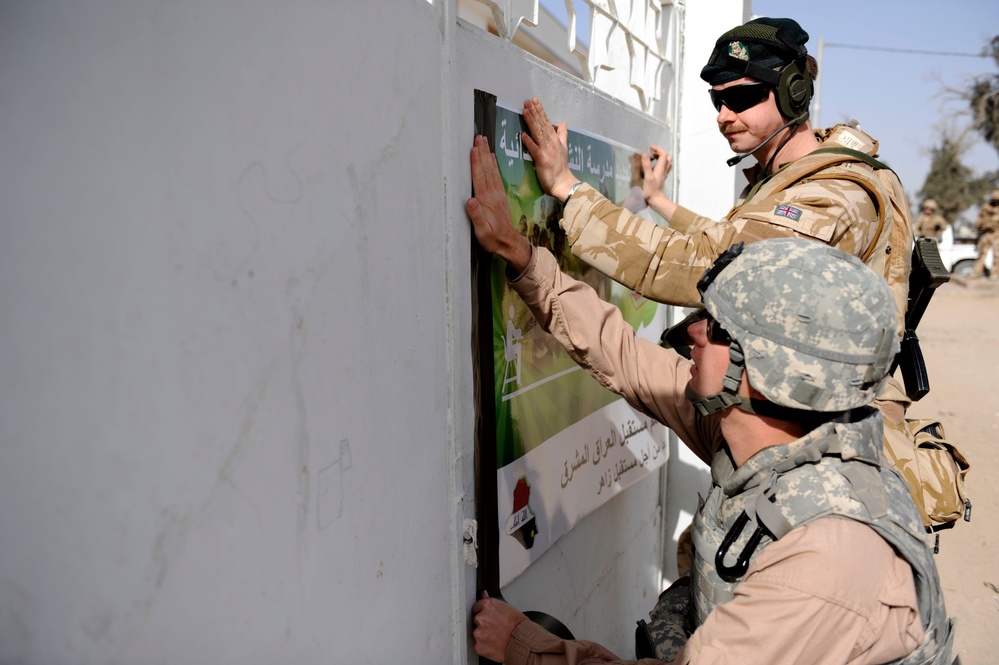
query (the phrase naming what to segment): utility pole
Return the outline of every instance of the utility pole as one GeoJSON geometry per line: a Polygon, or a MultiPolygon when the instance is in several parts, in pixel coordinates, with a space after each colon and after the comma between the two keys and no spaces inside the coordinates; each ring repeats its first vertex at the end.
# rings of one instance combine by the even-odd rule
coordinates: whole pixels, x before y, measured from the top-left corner
{"type": "Polygon", "coordinates": [[[818,128],[822,126],[820,123],[821,99],[821,83],[823,75],[823,55],[825,44],[824,37],[819,37],[816,52],[816,61],[818,68],[818,75],[814,83],[814,92],[812,102],[812,126],[818,128]]]}

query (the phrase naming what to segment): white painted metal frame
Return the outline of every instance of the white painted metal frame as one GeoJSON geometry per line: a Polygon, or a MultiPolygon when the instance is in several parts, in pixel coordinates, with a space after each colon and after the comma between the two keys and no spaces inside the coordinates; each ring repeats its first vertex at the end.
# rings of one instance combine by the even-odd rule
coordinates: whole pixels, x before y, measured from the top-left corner
{"type": "MultiPolygon", "coordinates": [[[[578,61],[583,79],[595,87],[649,114],[661,114],[660,103],[673,87],[677,65],[679,20],[683,9],[683,0],[564,0],[568,18],[565,46],[548,43],[544,46],[557,54],[564,54],[578,61]],[[589,24],[589,40],[579,39],[578,27],[589,24]],[[588,14],[588,22],[577,11],[577,5],[584,7],[588,14]]],[[[498,35],[512,42],[518,31],[536,26],[543,15],[539,8],[539,0],[477,0],[489,9],[498,35]]]]}

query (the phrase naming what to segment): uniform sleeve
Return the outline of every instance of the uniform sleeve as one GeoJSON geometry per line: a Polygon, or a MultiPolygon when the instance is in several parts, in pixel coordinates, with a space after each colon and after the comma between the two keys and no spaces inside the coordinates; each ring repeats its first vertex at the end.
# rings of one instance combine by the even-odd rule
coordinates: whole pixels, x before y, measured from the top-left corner
{"type": "Polygon", "coordinates": [[[688,234],[717,223],[718,221],[698,214],[682,206],[678,205],[669,222],[669,227],[673,230],[681,233],[688,234]]]}
{"type": "Polygon", "coordinates": [[[796,528],[760,552],[743,581],[735,589],[735,599],[716,608],[692,636],[678,656],[676,664],[714,665],[724,663],[790,665],[801,663],[863,665],[888,662],[904,657],[919,645],[923,637],[911,567],[869,526],[843,518],[824,518],[796,528]]]}
{"type": "MultiPolygon", "coordinates": [[[[847,519],[825,518],[795,529],[763,550],[757,557],[731,601],[716,608],[681,651],[673,665],[833,665],[871,665],[899,660],[917,647],[923,639],[912,570],[879,535],[865,525],[847,519]]],[[[565,641],[527,621],[516,628],[507,651],[507,665],[656,664],[656,660],[625,661],[593,641],[565,641]]]]}
{"type": "Polygon", "coordinates": [[[599,663],[607,665],[661,665],[660,661],[645,659],[634,661],[621,660],[618,656],[597,643],[584,640],[569,641],[558,638],[532,622],[528,621],[517,626],[511,638],[504,661],[506,665],[583,665],[599,663]]]}
{"type": "Polygon", "coordinates": [[[853,181],[823,179],[794,185],[775,195],[758,197],[738,207],[729,218],[713,223],[688,211],[680,212],[673,227],[664,227],[634,215],[612,203],[590,186],[583,184],[567,203],[561,222],[574,255],[611,278],[650,299],[669,304],[693,307],[701,303],[695,286],[703,273],[723,251],[740,240],[749,243],[772,237],[805,237],[825,242],[860,257],[877,234],[877,211],[867,192],[853,181]]]}
{"type": "Polygon", "coordinates": [[[635,336],[634,329],[625,321],[616,307],[602,300],[590,286],[563,273],[550,252],[541,248],[534,248],[530,263],[523,273],[509,283],[525,302],[542,328],[553,335],[574,361],[607,389],[623,397],[635,408],[667,425],[701,459],[708,463],[722,439],[718,417],[701,418],[683,394],[689,380],[691,363],[674,352],[635,336]]]}

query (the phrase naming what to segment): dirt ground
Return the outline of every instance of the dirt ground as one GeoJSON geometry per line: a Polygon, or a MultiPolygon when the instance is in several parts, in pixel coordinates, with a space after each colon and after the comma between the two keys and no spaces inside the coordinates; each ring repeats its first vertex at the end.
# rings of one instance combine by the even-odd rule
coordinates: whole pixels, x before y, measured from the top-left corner
{"type": "Polygon", "coordinates": [[[948,436],[968,458],[971,468],[967,480],[968,493],[973,505],[971,523],[962,522],[940,534],[940,551],[936,556],[949,614],[957,618],[955,655],[960,655],[962,665],[986,665],[999,662],[999,455],[996,444],[999,437],[999,281],[968,281],[955,278],[937,289],[917,330],[930,378],[930,393],[908,410],[910,417],[932,417],[941,419],[948,436]]]}

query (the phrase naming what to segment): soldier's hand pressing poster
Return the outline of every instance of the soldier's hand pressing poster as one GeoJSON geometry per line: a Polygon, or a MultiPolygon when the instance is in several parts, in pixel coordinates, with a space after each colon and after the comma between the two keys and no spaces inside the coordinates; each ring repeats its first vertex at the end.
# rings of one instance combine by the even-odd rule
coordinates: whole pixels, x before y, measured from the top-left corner
{"type": "MultiPolygon", "coordinates": [[[[545,552],[556,540],[597,507],[666,462],[668,429],[637,411],[586,374],[535,321],[529,309],[507,285],[504,262],[483,252],[473,259],[478,421],[477,432],[478,498],[480,509],[482,560],[488,579],[484,587],[503,587],[545,552]]],[[[617,306],[639,336],[656,342],[667,323],[667,308],[642,298],[572,256],[560,225],[562,204],[541,191],[530,155],[519,137],[526,128],[520,115],[485,93],[476,92],[476,132],[489,138],[510,203],[511,223],[536,246],[550,249],[564,271],[594,287],[603,298],[617,306]]],[[[611,140],[569,128],[569,167],[578,178],[594,187],[612,201],[642,215],[644,207],[640,153],[611,140]]]]}

